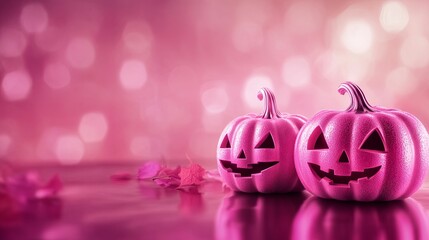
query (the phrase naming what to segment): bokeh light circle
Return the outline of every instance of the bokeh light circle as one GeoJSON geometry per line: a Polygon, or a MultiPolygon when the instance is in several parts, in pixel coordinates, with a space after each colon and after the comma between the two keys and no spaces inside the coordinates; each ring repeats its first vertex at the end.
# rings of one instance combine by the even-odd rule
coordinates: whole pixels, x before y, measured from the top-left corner
{"type": "Polygon", "coordinates": [[[402,31],[407,25],[409,21],[409,16],[407,8],[404,4],[398,1],[392,1],[384,3],[380,14],[379,20],[382,27],[386,32],[396,33],[402,31]]]}
{"type": "Polygon", "coordinates": [[[261,26],[257,23],[251,22],[243,22],[237,23],[232,35],[232,41],[234,46],[238,51],[243,52],[248,52],[253,49],[263,44],[264,40],[264,37],[261,26]]]}
{"type": "Polygon", "coordinates": [[[12,140],[10,136],[6,134],[0,134],[0,157],[2,157],[6,155],[8,150],[11,144],[12,140]]]}
{"type": "Polygon", "coordinates": [[[285,14],[284,23],[288,31],[299,34],[310,34],[315,32],[319,30],[323,27],[323,23],[325,12],[324,5],[322,1],[294,1],[288,8],[285,14]]]}
{"type": "Polygon", "coordinates": [[[105,137],[107,133],[108,129],[108,123],[106,118],[104,114],[99,112],[91,112],[83,115],[80,120],[79,127],[79,134],[83,141],[88,142],[97,142],[102,141],[105,137]]]}
{"type": "Polygon", "coordinates": [[[309,84],[309,83],[311,79],[311,71],[310,66],[308,62],[304,57],[300,56],[295,56],[297,57],[292,57],[287,59],[283,64],[282,69],[282,77],[285,83],[289,86],[296,88],[304,87],[309,84]]]}
{"type": "Polygon", "coordinates": [[[57,158],[59,162],[66,165],[70,165],[79,163],[82,159],[84,154],[84,146],[81,140],[78,136],[70,134],[68,135],[63,135],[58,138],[55,145],[55,153],[57,158]]]}
{"type": "Polygon", "coordinates": [[[126,24],[122,36],[125,48],[135,53],[147,53],[150,49],[152,42],[152,34],[151,30],[149,26],[146,22],[135,21],[131,21],[126,24]]]}
{"type": "Polygon", "coordinates": [[[43,78],[46,84],[53,89],[57,89],[65,87],[70,84],[71,77],[70,72],[67,66],[61,63],[55,62],[53,63],[48,64],[45,66],[43,78]]]}
{"type": "Polygon", "coordinates": [[[428,40],[424,37],[419,35],[412,35],[407,37],[403,43],[400,49],[400,58],[403,64],[411,68],[421,68],[427,66],[429,62],[429,44],[428,40]]]}
{"type": "Polygon", "coordinates": [[[6,100],[10,101],[14,101],[23,100],[27,98],[30,93],[32,86],[32,80],[30,76],[26,72],[18,70],[19,71],[15,71],[7,73],[4,77],[1,86],[3,94],[6,100]]]}
{"type": "Polygon", "coordinates": [[[16,29],[10,28],[4,28],[0,30],[0,55],[4,57],[18,57],[22,55],[27,45],[27,40],[24,34],[20,31],[16,29]]]}
{"type": "Polygon", "coordinates": [[[84,38],[73,38],[69,43],[66,50],[66,57],[70,65],[75,68],[80,69],[84,69],[90,67],[93,63],[95,59],[95,55],[96,55],[94,46],[92,42],[88,39],[84,38]]]}
{"type": "Polygon", "coordinates": [[[38,3],[29,3],[23,7],[20,17],[20,21],[23,28],[26,32],[31,33],[36,33],[41,32],[45,30],[48,24],[48,16],[47,12],[45,8],[42,4],[38,3]]]}
{"type": "Polygon", "coordinates": [[[371,48],[373,41],[373,33],[371,27],[367,21],[361,20],[352,20],[347,22],[345,26],[341,35],[341,41],[345,48],[352,52],[357,54],[361,54],[367,52],[371,48]]]}
{"type": "Polygon", "coordinates": [[[151,140],[147,137],[142,136],[139,136],[132,138],[130,145],[130,150],[133,155],[139,157],[144,157],[151,156],[152,147],[151,140]]]}
{"type": "Polygon", "coordinates": [[[201,101],[206,112],[208,113],[215,114],[223,112],[226,108],[229,102],[229,98],[227,93],[223,87],[213,87],[205,90],[201,95],[201,101]]]}
{"type": "Polygon", "coordinates": [[[395,69],[388,74],[385,81],[388,91],[399,95],[404,95],[412,93],[416,88],[418,83],[417,80],[410,71],[405,67],[400,67],[396,69],[395,69]]]}
{"type": "Polygon", "coordinates": [[[120,68],[119,79],[121,84],[124,89],[129,90],[133,90],[142,88],[145,83],[147,79],[147,73],[146,68],[143,62],[138,60],[126,60],[122,65],[121,70],[120,68]]]}
{"type": "Polygon", "coordinates": [[[258,92],[261,88],[266,87],[273,90],[273,86],[271,78],[265,75],[261,74],[254,74],[247,79],[242,93],[242,97],[244,101],[249,107],[257,109],[260,108],[262,103],[260,101],[257,97],[258,92]]]}

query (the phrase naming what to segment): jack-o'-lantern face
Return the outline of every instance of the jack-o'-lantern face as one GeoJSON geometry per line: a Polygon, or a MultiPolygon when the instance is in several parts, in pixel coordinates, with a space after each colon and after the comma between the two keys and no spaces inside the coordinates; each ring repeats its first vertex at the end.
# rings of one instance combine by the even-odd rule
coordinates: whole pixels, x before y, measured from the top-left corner
{"type": "MultiPolygon", "coordinates": [[[[219,160],[223,168],[227,171],[233,173],[237,177],[248,177],[254,174],[258,174],[267,169],[279,163],[279,161],[260,161],[254,162],[247,158],[243,147],[238,147],[239,151],[238,155],[236,157],[234,162],[226,160],[219,160]]],[[[253,148],[257,151],[264,149],[263,151],[266,151],[270,149],[275,149],[276,147],[273,139],[271,133],[269,133],[253,148]]],[[[225,135],[224,139],[220,147],[227,149],[231,149],[231,144],[228,135],[225,135]]]]}
{"type": "Polygon", "coordinates": [[[302,128],[297,138],[295,149],[295,164],[297,173],[301,181],[307,190],[316,196],[341,200],[372,201],[402,199],[408,197],[421,186],[429,164],[429,151],[427,151],[429,144],[429,135],[421,122],[411,114],[397,110],[372,107],[367,101],[361,89],[355,84],[348,82],[340,86],[340,93],[349,92],[353,100],[350,107],[344,111],[323,110],[310,119],[302,128]]]}
{"type": "MultiPolygon", "coordinates": [[[[364,138],[363,142],[358,145],[360,146],[349,146],[349,154],[347,154],[346,150],[340,148],[340,152],[336,154],[328,154],[334,157],[334,159],[326,159],[326,161],[335,161],[329,165],[334,167],[330,168],[324,168],[322,163],[319,164],[309,161],[308,164],[315,176],[322,180],[328,181],[332,185],[347,185],[352,181],[358,181],[361,179],[369,179],[379,172],[382,166],[382,162],[377,161],[378,156],[377,155],[386,153],[386,149],[384,145],[384,141],[381,136],[378,129],[374,129],[364,138]],[[364,151],[372,154],[372,161],[374,165],[373,168],[372,166],[357,170],[353,170],[351,161],[362,161],[362,159],[352,159],[348,156],[354,151],[364,151]],[[346,165],[346,168],[351,169],[349,174],[344,175],[336,174],[336,169],[341,167],[346,165]],[[325,171],[321,169],[326,169],[325,171]]],[[[316,152],[312,154],[324,154],[320,151],[330,151],[329,145],[320,127],[317,127],[313,132],[309,140],[308,146],[308,150],[316,152]]],[[[364,159],[368,161],[368,156],[364,159]]],[[[342,143],[334,143],[338,145],[342,143]]]]}
{"type": "Polygon", "coordinates": [[[299,130],[306,120],[302,116],[282,114],[276,109],[274,95],[267,89],[262,89],[261,92],[264,96],[266,105],[265,112],[261,115],[250,114],[245,116],[238,117],[229,123],[222,133],[218,143],[217,156],[218,170],[224,182],[235,191],[272,193],[273,192],[288,192],[301,191],[303,188],[296,173],[294,163],[294,146],[299,130]]]}

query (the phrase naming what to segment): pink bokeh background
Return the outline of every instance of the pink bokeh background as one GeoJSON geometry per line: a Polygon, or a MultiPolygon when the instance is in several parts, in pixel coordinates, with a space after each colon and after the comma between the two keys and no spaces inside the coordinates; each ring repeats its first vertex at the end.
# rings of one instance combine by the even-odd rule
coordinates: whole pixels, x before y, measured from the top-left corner
{"type": "Polygon", "coordinates": [[[281,112],[297,113],[309,117],[322,109],[346,109],[350,98],[336,93],[340,82],[353,81],[359,84],[373,105],[398,108],[416,115],[425,125],[429,127],[429,84],[427,80],[429,59],[429,1],[327,1],[229,0],[211,1],[207,0],[169,1],[151,0],[139,1],[91,0],[37,1],[1,0],[0,8],[0,160],[19,164],[75,164],[153,160],[171,161],[188,159],[205,164],[215,164],[216,145],[220,133],[226,124],[235,117],[251,112],[262,112],[262,105],[255,95],[262,86],[271,88],[276,95],[281,112]]]}

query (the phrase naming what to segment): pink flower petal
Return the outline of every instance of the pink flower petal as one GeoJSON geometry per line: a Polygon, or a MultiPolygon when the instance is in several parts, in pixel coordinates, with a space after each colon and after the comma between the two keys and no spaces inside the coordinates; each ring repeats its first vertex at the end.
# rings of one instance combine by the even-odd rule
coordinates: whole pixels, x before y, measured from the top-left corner
{"type": "Polygon", "coordinates": [[[158,174],[158,177],[166,176],[179,178],[179,174],[181,170],[181,168],[182,167],[178,166],[175,168],[174,169],[165,167],[160,170],[158,174]]]}
{"type": "Polygon", "coordinates": [[[153,181],[157,184],[162,187],[169,188],[169,187],[174,188],[178,187],[180,184],[180,179],[172,177],[167,177],[163,178],[155,178],[153,181]]]}
{"type": "Polygon", "coordinates": [[[62,189],[63,185],[63,183],[61,179],[60,179],[58,175],[54,175],[44,186],[37,189],[34,195],[34,197],[38,199],[49,198],[53,198],[57,197],[58,192],[62,189]]]}
{"type": "Polygon", "coordinates": [[[203,180],[203,177],[205,173],[205,169],[198,164],[194,163],[193,163],[188,167],[182,167],[181,171],[180,171],[179,175],[181,179],[181,183],[180,186],[193,185],[200,185],[203,180]]]}
{"type": "Polygon", "coordinates": [[[161,167],[160,163],[155,161],[151,161],[143,164],[138,170],[138,179],[140,180],[149,179],[154,177],[157,176],[158,172],[160,171],[161,167]]]}
{"type": "Polygon", "coordinates": [[[50,189],[56,193],[58,193],[63,187],[63,183],[60,177],[56,174],[45,184],[44,188],[46,188],[50,189]]]}
{"type": "Polygon", "coordinates": [[[222,181],[222,179],[218,170],[219,169],[213,169],[211,170],[207,170],[205,175],[205,179],[208,180],[222,181]]]}
{"type": "Polygon", "coordinates": [[[128,181],[132,179],[133,177],[133,175],[129,173],[125,172],[117,172],[119,173],[115,173],[110,176],[110,179],[114,181],[128,181]]]}

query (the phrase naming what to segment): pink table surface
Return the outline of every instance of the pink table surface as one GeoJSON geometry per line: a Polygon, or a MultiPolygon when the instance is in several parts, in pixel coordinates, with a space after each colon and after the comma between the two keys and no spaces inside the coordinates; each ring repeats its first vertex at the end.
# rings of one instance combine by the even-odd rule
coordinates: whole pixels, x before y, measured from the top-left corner
{"type": "Polygon", "coordinates": [[[83,167],[73,167],[40,168],[42,175],[48,176],[58,172],[64,181],[64,187],[58,200],[36,201],[30,204],[27,210],[13,217],[7,216],[3,210],[0,216],[0,239],[42,239],[46,240],[61,239],[217,239],[394,239],[429,239],[428,215],[429,211],[429,188],[424,187],[411,198],[405,200],[385,203],[353,203],[318,199],[305,192],[301,194],[273,194],[269,195],[239,194],[227,190],[218,182],[207,183],[199,189],[199,193],[192,193],[159,187],[151,181],[140,182],[133,180],[125,182],[114,182],[109,178],[112,173],[120,171],[135,172],[136,166],[83,167]]]}

